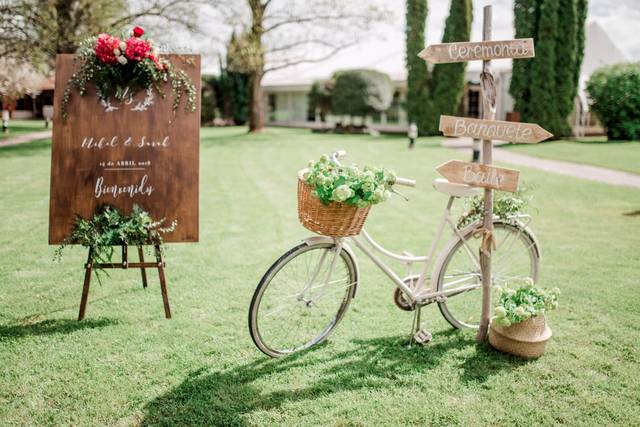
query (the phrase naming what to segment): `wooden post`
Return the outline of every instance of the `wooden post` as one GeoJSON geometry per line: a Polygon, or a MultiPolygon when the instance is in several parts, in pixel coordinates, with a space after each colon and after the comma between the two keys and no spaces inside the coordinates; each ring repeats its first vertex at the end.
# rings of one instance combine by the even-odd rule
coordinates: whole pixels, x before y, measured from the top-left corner
{"type": "MultiPolygon", "coordinates": [[[[143,288],[147,288],[147,280],[146,271],[144,267],[141,267],[141,272],[143,288]]],[[[140,263],[144,265],[144,252],[142,246],[138,246],[138,250],[139,258],[140,263]]]]}
{"type": "Polygon", "coordinates": [[[86,309],[87,303],[93,265],[91,260],[93,248],[90,248],[88,254],[87,262],[85,265],[85,275],[81,300],[79,311],[78,321],[84,320],[86,309]]]}
{"type": "MultiPolygon", "coordinates": [[[[484,189],[484,230],[480,252],[480,263],[482,275],[482,309],[479,329],[476,338],[476,342],[480,343],[485,341],[487,337],[491,307],[491,259],[493,223],[493,191],[490,187],[484,189]]],[[[483,60],[481,83],[481,95],[483,104],[482,113],[482,118],[486,120],[495,120],[495,87],[490,67],[490,60],[483,60]]],[[[483,13],[483,41],[491,40],[492,24],[492,6],[484,6],[483,13]]],[[[492,165],[492,139],[483,139],[482,144],[482,165],[492,165]]]]}
{"type": "Polygon", "coordinates": [[[171,314],[166,283],[164,271],[164,265],[162,257],[162,253],[159,245],[156,245],[155,248],[158,272],[159,272],[159,278],[164,308],[166,318],[169,319],[171,318],[171,314]]]}

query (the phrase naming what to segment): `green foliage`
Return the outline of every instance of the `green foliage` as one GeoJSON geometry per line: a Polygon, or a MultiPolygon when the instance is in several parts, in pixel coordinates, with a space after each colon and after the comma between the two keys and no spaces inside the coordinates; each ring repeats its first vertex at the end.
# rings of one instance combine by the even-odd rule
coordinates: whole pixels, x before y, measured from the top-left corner
{"type": "Polygon", "coordinates": [[[309,109],[314,112],[318,109],[324,122],[324,116],[331,111],[331,103],[334,83],[336,82],[332,79],[325,81],[316,81],[314,82],[308,95],[309,101],[309,109]]]}
{"type": "Polygon", "coordinates": [[[425,109],[431,111],[428,107],[430,102],[429,93],[429,75],[427,65],[424,60],[417,56],[420,51],[425,47],[425,30],[428,11],[427,0],[406,0],[406,30],[405,28],[406,44],[407,93],[406,108],[409,122],[418,122],[424,113],[425,109]]]}
{"type": "MultiPolygon", "coordinates": [[[[162,234],[172,232],[177,225],[177,221],[172,222],[168,228],[161,228],[164,220],[154,221],[149,214],[136,204],[129,215],[125,215],[113,207],[106,205],[98,209],[95,215],[89,219],[77,217],[74,228],[63,244],[57,248],[54,258],[59,260],[65,247],[71,244],[78,244],[92,249],[90,261],[95,264],[111,262],[114,252],[114,246],[127,245],[131,246],[152,245],[163,245],[162,234]]],[[[94,265],[97,277],[100,269],[94,265]]]]}
{"type": "MultiPolygon", "coordinates": [[[[427,13],[427,0],[407,0],[406,7],[406,65],[408,73],[407,80],[407,108],[409,121],[417,123],[420,134],[425,135],[432,135],[439,134],[438,128],[439,116],[443,114],[455,114],[460,103],[464,88],[465,63],[439,64],[434,65],[432,76],[430,75],[425,61],[416,56],[425,47],[425,29],[427,13]]],[[[446,21],[442,42],[469,41],[472,21],[472,0],[451,1],[450,11],[446,21]]]]}
{"type": "Polygon", "coordinates": [[[202,75],[201,80],[201,123],[204,125],[212,123],[216,116],[216,109],[218,108],[217,97],[217,92],[215,88],[217,76],[206,75],[202,75]]]}
{"type": "Polygon", "coordinates": [[[389,108],[393,100],[393,95],[394,89],[390,77],[386,74],[374,70],[362,69],[353,70],[339,71],[334,74],[333,78],[335,82],[331,103],[333,113],[340,115],[365,116],[377,112],[384,111],[389,108]]]}
{"type": "Polygon", "coordinates": [[[366,166],[361,170],[355,165],[347,166],[339,165],[323,154],[318,162],[310,161],[309,168],[304,177],[307,183],[314,189],[313,195],[319,198],[322,203],[327,205],[333,202],[340,202],[360,207],[366,207],[379,203],[388,199],[396,179],[395,173],[384,169],[366,166]]]}
{"type": "MultiPolygon", "coordinates": [[[[434,65],[431,81],[430,95],[432,111],[425,110],[430,116],[422,115],[418,126],[424,134],[440,134],[438,127],[440,115],[455,115],[460,104],[465,86],[465,75],[466,61],[457,63],[439,64],[434,65]]],[[[472,0],[451,1],[450,11],[446,20],[445,29],[442,40],[443,43],[469,41],[472,21],[472,0]]]]}
{"type": "Polygon", "coordinates": [[[577,91],[584,48],[584,26],[587,9],[587,0],[516,0],[514,4],[514,13],[517,38],[533,37],[535,41],[536,56],[532,59],[514,60],[510,92],[514,98],[516,111],[520,112],[522,121],[538,123],[557,137],[570,135],[571,130],[567,120],[574,107],[574,101],[577,91]]]}
{"type": "Polygon", "coordinates": [[[592,74],[587,84],[587,89],[593,101],[592,109],[606,128],[609,140],[640,139],[640,63],[616,64],[615,65],[601,68],[592,74]]]}
{"type": "MultiPolygon", "coordinates": [[[[522,187],[515,193],[499,191],[494,191],[493,213],[495,218],[507,219],[523,212],[530,204],[531,198],[528,194],[528,187],[522,187]]],[[[484,197],[480,195],[470,199],[466,199],[465,204],[465,213],[460,217],[457,224],[457,228],[461,229],[472,223],[483,219],[484,211],[484,197]]]]}
{"type": "Polygon", "coordinates": [[[497,286],[493,288],[496,299],[492,323],[503,326],[508,326],[522,322],[530,318],[544,313],[549,310],[557,308],[560,291],[557,287],[549,291],[535,285],[530,278],[526,283],[514,288],[504,287],[504,288],[497,286]]]}

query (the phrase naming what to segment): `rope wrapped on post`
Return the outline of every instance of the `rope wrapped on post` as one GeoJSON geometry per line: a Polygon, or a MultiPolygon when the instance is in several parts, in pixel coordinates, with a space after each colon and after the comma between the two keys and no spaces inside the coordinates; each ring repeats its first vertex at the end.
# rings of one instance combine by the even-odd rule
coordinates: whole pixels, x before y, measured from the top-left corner
{"type": "Polygon", "coordinates": [[[474,231],[472,235],[474,238],[478,238],[482,236],[483,240],[482,239],[481,251],[485,254],[490,257],[490,253],[489,249],[490,247],[494,250],[496,250],[496,240],[494,235],[492,231],[484,227],[483,227],[474,231]]]}

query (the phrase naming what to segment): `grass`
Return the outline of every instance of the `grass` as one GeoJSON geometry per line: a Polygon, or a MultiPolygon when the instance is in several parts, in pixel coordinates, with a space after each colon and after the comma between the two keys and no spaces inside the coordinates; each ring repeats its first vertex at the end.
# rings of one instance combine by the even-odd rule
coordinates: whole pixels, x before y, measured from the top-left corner
{"type": "Polygon", "coordinates": [[[434,306],[424,310],[425,324],[434,335],[434,342],[423,348],[404,349],[412,315],[393,306],[389,282],[364,257],[360,257],[362,281],[356,300],[335,334],[320,348],[281,360],[269,360],[254,348],[246,327],[247,308],[256,284],[269,265],[282,253],[309,233],[297,224],[295,174],[309,159],[338,148],[346,149],[354,161],[385,165],[420,181],[416,189],[404,191],[411,197],[410,205],[398,198],[374,208],[367,226],[385,245],[418,253],[426,247],[423,237],[431,235],[446,198],[429,187],[437,165],[459,154],[439,147],[437,139],[421,139],[415,151],[407,151],[405,138],[317,135],[297,130],[271,129],[261,135],[249,136],[240,128],[202,130],[201,152],[201,216],[200,243],[171,245],[167,255],[167,275],[174,319],[164,320],[157,277],[152,274],[149,288],[143,291],[137,271],[115,271],[100,287],[94,280],[86,321],[76,322],[86,251],[71,247],[60,264],[52,262],[54,248],[47,246],[47,229],[50,146],[46,141],[0,149],[0,380],[0,425],[267,425],[578,425],[638,425],[640,421],[640,294],[637,290],[640,259],[640,194],[636,191],[523,168],[522,179],[536,186],[533,225],[543,250],[541,283],[563,289],[560,309],[549,315],[554,334],[546,355],[536,361],[525,362],[474,344],[474,333],[451,330],[434,306]]]}
{"type": "Polygon", "coordinates": [[[25,120],[13,119],[9,121],[9,132],[5,133],[0,131],[0,141],[17,136],[28,133],[37,132],[45,130],[45,124],[44,120],[25,120]]]}
{"type": "Polygon", "coordinates": [[[640,174],[640,141],[612,141],[608,142],[603,138],[587,138],[574,141],[560,140],[537,144],[528,144],[506,145],[502,147],[526,154],[545,158],[586,164],[640,174]]]}

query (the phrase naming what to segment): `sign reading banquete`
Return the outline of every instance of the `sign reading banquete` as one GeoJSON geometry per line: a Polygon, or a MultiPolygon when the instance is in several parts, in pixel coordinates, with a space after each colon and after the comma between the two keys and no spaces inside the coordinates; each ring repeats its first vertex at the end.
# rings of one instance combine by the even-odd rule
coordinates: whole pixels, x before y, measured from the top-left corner
{"type": "MultiPolygon", "coordinates": [[[[198,242],[199,135],[200,123],[199,100],[195,112],[186,112],[182,107],[173,112],[170,82],[162,87],[164,93],[169,95],[164,98],[151,90],[141,90],[133,96],[125,94],[122,101],[100,99],[92,85],[85,96],[73,95],[67,107],[67,119],[61,117],[61,104],[67,82],[76,68],[72,55],[58,55],[56,67],[54,126],[53,130],[50,202],[49,244],[59,244],[69,235],[77,216],[91,218],[99,206],[108,204],[128,213],[136,203],[157,219],[165,218],[167,224],[177,219],[178,227],[163,238],[168,242],[198,242]]],[[[187,73],[196,88],[196,93],[200,93],[200,57],[196,55],[166,55],[169,60],[187,73]]]]}
{"type": "Polygon", "coordinates": [[[439,129],[445,136],[462,137],[469,137],[486,140],[493,140],[493,139],[519,143],[537,143],[554,136],[537,124],[504,121],[486,120],[440,115],[439,129]]]}
{"type": "Polygon", "coordinates": [[[499,41],[465,42],[449,43],[429,45],[417,55],[432,63],[442,63],[463,62],[477,60],[486,60],[512,58],[531,58],[535,56],[534,47],[534,43],[532,38],[527,38],[523,39],[519,39],[499,41]]]}

